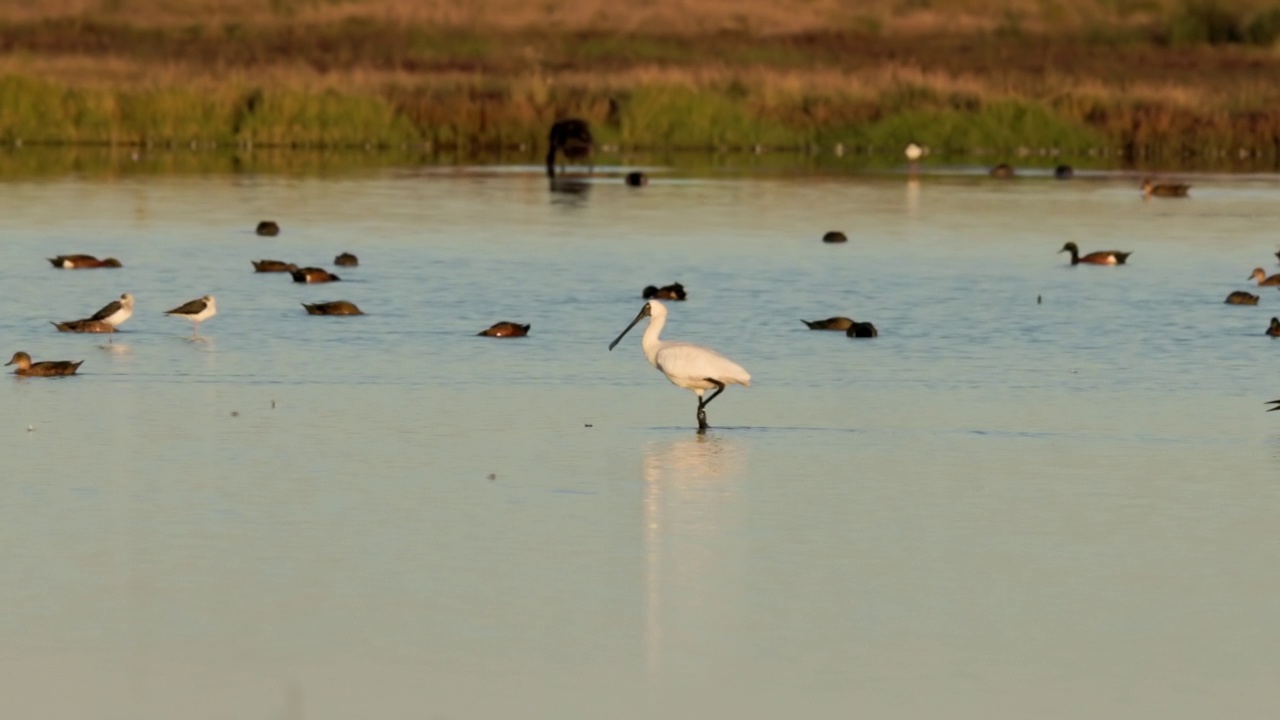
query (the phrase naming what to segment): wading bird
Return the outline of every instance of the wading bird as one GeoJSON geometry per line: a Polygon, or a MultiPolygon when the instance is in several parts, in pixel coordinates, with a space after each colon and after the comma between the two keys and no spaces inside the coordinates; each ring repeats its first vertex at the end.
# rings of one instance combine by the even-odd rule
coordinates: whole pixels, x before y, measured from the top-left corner
{"type": "Polygon", "coordinates": [[[609,346],[610,352],[631,329],[643,319],[649,317],[649,323],[642,337],[642,349],[650,364],[659,369],[673,385],[693,391],[698,397],[697,417],[699,433],[704,433],[708,427],[704,408],[730,384],[739,384],[749,388],[751,377],[746,370],[724,356],[708,348],[690,343],[660,340],[659,336],[665,324],[668,309],[660,302],[652,300],[645,304],[637,316],[609,346]],[[704,399],[704,391],[715,389],[712,393],[704,399]]]}
{"type": "Polygon", "coordinates": [[[593,150],[594,144],[588,123],[580,119],[564,119],[553,124],[549,136],[549,147],[546,159],[546,173],[549,178],[555,178],[555,163],[557,151],[562,155],[561,172],[563,174],[565,161],[581,161],[589,158],[593,150]]]}
{"type": "Polygon", "coordinates": [[[193,322],[193,338],[198,336],[198,326],[200,322],[215,315],[217,311],[214,295],[207,295],[191,301],[164,313],[166,315],[184,317],[193,322]]]}
{"type": "Polygon", "coordinates": [[[33,363],[31,357],[25,352],[16,352],[6,365],[17,365],[13,373],[20,376],[63,376],[75,374],[78,368],[83,362],[57,361],[45,361],[33,363]]]}
{"type": "Polygon", "coordinates": [[[1132,253],[1110,250],[1093,252],[1080,257],[1078,246],[1073,242],[1067,242],[1059,252],[1071,252],[1071,265],[1084,264],[1113,265],[1124,264],[1126,260],[1132,253]]]}
{"type": "MultiPolygon", "coordinates": [[[[132,316],[134,307],[134,299],[131,293],[122,293],[118,300],[113,301],[102,308],[89,318],[61,323],[53,323],[58,330],[64,332],[91,333],[111,333],[112,337],[117,327],[132,316]]],[[[109,336],[109,343],[113,338],[109,336]]]]}

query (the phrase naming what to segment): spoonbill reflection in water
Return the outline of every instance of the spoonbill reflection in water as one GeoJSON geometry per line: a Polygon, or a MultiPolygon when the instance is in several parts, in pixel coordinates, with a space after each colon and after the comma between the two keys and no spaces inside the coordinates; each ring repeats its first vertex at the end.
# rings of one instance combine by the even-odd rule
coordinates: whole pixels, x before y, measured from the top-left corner
{"type": "Polygon", "coordinates": [[[730,384],[739,384],[749,388],[751,378],[746,370],[726,357],[708,348],[690,343],[660,340],[659,336],[665,324],[668,309],[660,302],[652,300],[645,304],[637,316],[609,346],[610,352],[641,319],[648,317],[649,323],[642,338],[642,348],[648,361],[662,372],[673,385],[693,391],[698,397],[697,421],[699,434],[705,432],[708,427],[704,408],[730,384]],[[715,390],[710,395],[704,398],[706,390],[715,390]]]}

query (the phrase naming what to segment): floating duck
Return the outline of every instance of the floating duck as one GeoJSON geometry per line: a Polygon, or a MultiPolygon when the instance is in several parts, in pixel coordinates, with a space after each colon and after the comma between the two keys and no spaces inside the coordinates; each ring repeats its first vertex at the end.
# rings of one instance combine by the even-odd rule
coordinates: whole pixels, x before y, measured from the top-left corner
{"type": "Polygon", "coordinates": [[[362,315],[363,313],[356,305],[347,301],[342,300],[327,302],[310,304],[304,303],[302,305],[310,315],[328,315],[332,316],[343,315],[362,315]]]}
{"type": "Polygon", "coordinates": [[[1227,296],[1224,304],[1239,305],[1257,305],[1260,297],[1244,291],[1234,291],[1227,296]]]}
{"type": "Polygon", "coordinates": [[[825,233],[822,238],[822,242],[827,243],[842,243],[847,242],[847,236],[842,232],[833,230],[825,233]]]}
{"type": "Polygon", "coordinates": [[[1002,163],[992,167],[989,171],[990,177],[1001,179],[1009,179],[1015,177],[1015,171],[1013,167],[1006,163],[1002,163]]]}
{"type": "Polygon", "coordinates": [[[1280,337],[1280,318],[1272,317],[1270,323],[1269,327],[1266,332],[1267,335],[1273,337],[1280,337]]]}
{"type": "Polygon", "coordinates": [[[1133,253],[1110,250],[1093,252],[1080,257],[1078,246],[1073,242],[1067,242],[1059,252],[1071,252],[1071,265],[1076,265],[1081,263],[1103,265],[1113,265],[1124,264],[1127,258],[1133,253]]]}
{"type": "Polygon", "coordinates": [[[258,236],[277,236],[280,231],[280,227],[275,221],[263,220],[258,223],[255,231],[258,236]]]}
{"type": "Polygon", "coordinates": [[[287,263],[283,261],[268,259],[251,261],[256,273],[271,273],[292,272],[298,269],[297,265],[292,263],[287,263]]]}
{"type": "Polygon", "coordinates": [[[348,252],[344,252],[335,257],[334,264],[337,266],[352,267],[359,265],[357,256],[348,252]]]}
{"type": "Polygon", "coordinates": [[[841,316],[836,316],[824,320],[812,321],[800,320],[812,330],[845,331],[854,324],[854,320],[841,316]]]}
{"type": "Polygon", "coordinates": [[[318,267],[306,267],[290,271],[294,281],[301,283],[321,283],[341,280],[338,276],[318,267]]]}
{"type": "Polygon", "coordinates": [[[83,333],[115,333],[115,327],[103,321],[86,319],[61,322],[56,322],[50,321],[60,332],[83,333]]]}
{"type": "Polygon", "coordinates": [[[507,322],[498,322],[477,334],[478,336],[501,337],[522,337],[527,335],[531,327],[528,323],[523,325],[517,323],[507,322]]]}
{"type": "Polygon", "coordinates": [[[6,365],[16,365],[14,374],[21,376],[40,376],[45,377],[74,375],[83,361],[74,362],[66,361],[45,361],[33,363],[31,357],[25,352],[16,352],[6,365]]]}
{"type": "Polygon", "coordinates": [[[627,173],[624,179],[625,184],[632,187],[641,187],[647,185],[649,182],[649,178],[645,173],[638,171],[633,171],[628,173],[627,173]]]}
{"type": "Polygon", "coordinates": [[[77,254],[75,255],[62,255],[47,259],[55,268],[66,269],[121,268],[122,264],[119,260],[112,258],[99,259],[90,255],[77,254]]]}
{"type": "Polygon", "coordinates": [[[644,288],[642,292],[642,298],[647,299],[655,298],[664,300],[683,301],[687,299],[687,294],[682,284],[678,283],[674,283],[660,288],[651,285],[644,288]]]}
{"type": "Polygon", "coordinates": [[[1074,169],[1069,165],[1058,165],[1054,171],[1054,176],[1056,179],[1063,180],[1074,178],[1074,169]]]}
{"type": "Polygon", "coordinates": [[[1144,198],[1148,198],[1153,196],[1162,197],[1187,197],[1189,192],[1190,185],[1177,183],[1158,183],[1150,178],[1145,178],[1142,183],[1142,189],[1144,198]]]}
{"type": "Polygon", "coordinates": [[[1280,274],[1267,276],[1264,270],[1260,267],[1255,269],[1247,279],[1252,280],[1256,280],[1258,286],[1280,286],[1280,274]]]}
{"type": "Polygon", "coordinates": [[[213,295],[206,295],[198,299],[192,300],[163,314],[167,315],[184,317],[193,322],[193,337],[198,337],[198,326],[200,322],[216,315],[217,311],[215,299],[213,295]]]}

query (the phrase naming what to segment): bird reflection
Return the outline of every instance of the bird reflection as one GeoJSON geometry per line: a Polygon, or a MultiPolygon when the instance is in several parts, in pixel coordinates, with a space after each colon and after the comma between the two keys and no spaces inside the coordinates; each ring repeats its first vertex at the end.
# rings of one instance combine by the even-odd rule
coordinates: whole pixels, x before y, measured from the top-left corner
{"type": "MultiPolygon", "coordinates": [[[[735,537],[724,532],[739,515],[738,491],[745,474],[746,449],[742,442],[708,433],[648,446],[643,459],[644,490],[642,500],[644,559],[646,667],[651,680],[658,680],[662,673],[662,658],[672,650],[667,647],[665,627],[706,627],[715,623],[701,621],[704,616],[721,612],[723,605],[715,600],[719,592],[734,592],[722,578],[738,566],[720,545],[735,537]]],[[[671,640],[686,644],[697,644],[699,637],[672,633],[671,640]]]]}
{"type": "Polygon", "coordinates": [[[580,177],[566,176],[557,176],[548,180],[550,190],[552,194],[551,198],[553,203],[576,205],[584,204],[589,195],[591,184],[580,177]]]}

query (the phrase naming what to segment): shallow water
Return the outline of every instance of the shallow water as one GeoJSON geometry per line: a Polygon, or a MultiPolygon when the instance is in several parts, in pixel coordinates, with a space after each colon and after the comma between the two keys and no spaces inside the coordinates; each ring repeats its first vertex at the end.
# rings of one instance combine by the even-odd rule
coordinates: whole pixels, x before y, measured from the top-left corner
{"type": "Polygon", "coordinates": [[[86,361],[78,378],[0,381],[0,449],[6,470],[0,496],[0,716],[52,718],[778,717],[1146,717],[1265,716],[1278,700],[1272,670],[1280,659],[1279,417],[1262,412],[1280,390],[1268,365],[1278,342],[1262,334],[1280,299],[1270,287],[1257,308],[1221,304],[1256,265],[1277,272],[1280,179],[1269,175],[1196,175],[1191,199],[1142,202],[1135,177],[1102,172],[1059,183],[1043,175],[998,183],[962,167],[910,179],[898,172],[844,177],[687,177],[658,168],[643,190],[602,178],[582,194],[550,193],[534,167],[397,170],[319,179],[240,175],[7,181],[0,223],[0,352],[86,361]],[[605,348],[641,307],[640,288],[681,281],[690,301],[673,304],[665,336],[714,346],[752,372],[752,388],[731,387],[707,409],[713,430],[695,435],[695,400],[644,362],[636,330],[611,353],[605,348]],[[327,266],[341,250],[361,257],[339,284],[307,286],[251,270],[249,260],[270,258],[327,266]],[[86,316],[126,290],[139,307],[115,339],[57,333],[47,322],[86,316]],[[1134,250],[1127,267],[1070,267],[1057,251],[1067,239],[1089,249],[1134,250]],[[858,342],[799,323],[837,314],[875,322],[881,337],[858,342]],[[74,251],[120,257],[122,270],[54,271],[42,258],[74,251]],[[189,323],[160,313],[209,292],[220,308],[191,342],[189,323]],[[300,302],[350,299],[369,314],[350,318],[307,317],[300,302]],[[533,324],[523,340],[474,337],[499,319],[533,324]],[[251,229],[263,217],[281,222],[280,237],[258,238],[251,229]],[[828,229],[845,230],[847,245],[818,242],[828,229]]]}

